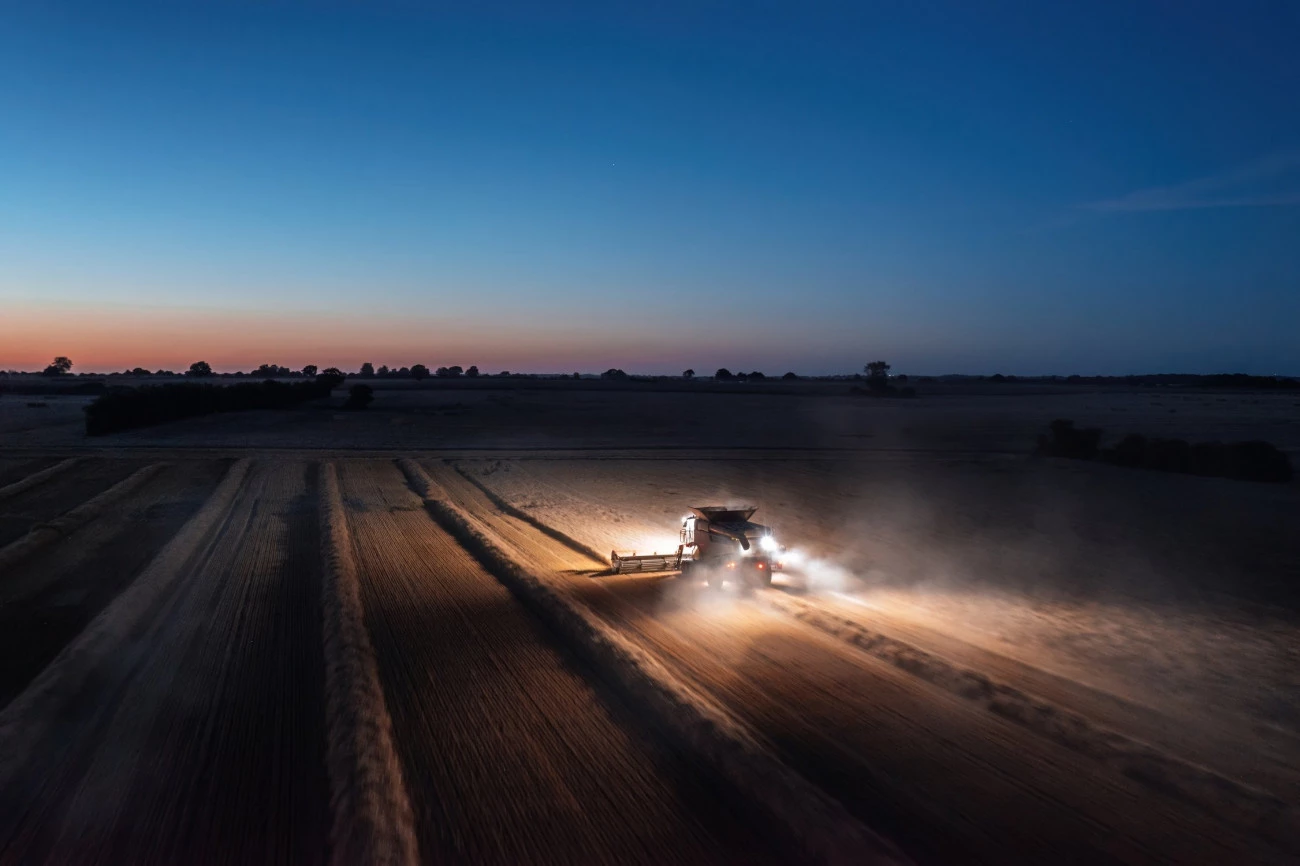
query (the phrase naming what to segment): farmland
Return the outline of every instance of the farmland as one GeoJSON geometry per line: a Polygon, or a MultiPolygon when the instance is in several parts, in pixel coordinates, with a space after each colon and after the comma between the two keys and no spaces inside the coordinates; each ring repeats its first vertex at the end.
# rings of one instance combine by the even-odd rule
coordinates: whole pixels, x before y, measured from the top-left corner
{"type": "Polygon", "coordinates": [[[825,393],[689,395],[677,405],[712,408],[692,419],[664,411],[676,394],[380,387],[372,411],[341,416],[327,406],[186,421],[89,440],[75,433],[66,410],[0,406],[0,644],[0,862],[495,862],[1192,862],[1292,862],[1300,851],[1300,628],[1296,619],[1298,487],[1138,473],[1027,457],[1036,428],[1057,413],[1155,433],[1171,428],[1170,404],[1183,411],[1189,436],[1258,435],[1294,450],[1297,411],[1281,398],[1124,394],[962,395],[871,407],[825,393]],[[667,575],[608,575],[609,549],[671,549],[683,507],[744,499],[804,558],[766,590],[711,589],[667,575]]]}

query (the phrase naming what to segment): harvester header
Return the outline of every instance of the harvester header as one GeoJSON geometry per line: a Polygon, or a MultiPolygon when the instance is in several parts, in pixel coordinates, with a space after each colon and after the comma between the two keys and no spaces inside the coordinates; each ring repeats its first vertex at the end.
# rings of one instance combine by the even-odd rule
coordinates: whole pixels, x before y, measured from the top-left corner
{"type": "Polygon", "coordinates": [[[684,575],[694,571],[702,571],[711,585],[719,585],[730,575],[734,578],[743,575],[750,581],[765,585],[770,583],[772,570],[780,567],[779,559],[775,555],[779,549],[769,527],[750,521],[758,506],[742,505],[690,507],[682,522],[677,550],[672,552],[643,554],[611,552],[611,567],[615,573],[679,571],[684,575]]]}

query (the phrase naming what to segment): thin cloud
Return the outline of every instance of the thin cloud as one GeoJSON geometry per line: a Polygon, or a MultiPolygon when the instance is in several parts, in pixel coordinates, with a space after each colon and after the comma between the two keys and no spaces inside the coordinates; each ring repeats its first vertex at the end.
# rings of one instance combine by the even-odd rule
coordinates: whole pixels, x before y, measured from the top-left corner
{"type": "Polygon", "coordinates": [[[1270,155],[1220,173],[1169,186],[1141,189],[1118,198],[1083,204],[1082,209],[1098,212],[1143,212],[1242,207],[1290,206],[1300,205],[1300,151],[1270,155]]]}

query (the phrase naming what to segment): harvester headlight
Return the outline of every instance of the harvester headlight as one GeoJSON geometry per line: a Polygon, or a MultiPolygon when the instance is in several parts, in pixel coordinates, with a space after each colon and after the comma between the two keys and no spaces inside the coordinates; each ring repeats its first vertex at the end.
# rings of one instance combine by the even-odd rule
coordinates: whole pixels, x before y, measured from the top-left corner
{"type": "Polygon", "coordinates": [[[776,551],[779,547],[774,537],[770,536],[764,536],[760,542],[760,546],[764,551],[771,552],[776,551]]]}

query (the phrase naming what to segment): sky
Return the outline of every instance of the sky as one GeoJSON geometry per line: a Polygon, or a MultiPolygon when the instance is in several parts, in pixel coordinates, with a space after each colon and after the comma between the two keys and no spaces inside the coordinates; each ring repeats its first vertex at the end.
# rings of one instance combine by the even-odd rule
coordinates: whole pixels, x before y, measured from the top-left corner
{"type": "Polygon", "coordinates": [[[275,365],[477,365],[483,370],[679,372],[682,368],[849,373],[880,357],[909,373],[1115,374],[1164,371],[1300,374],[1300,3],[1289,2],[1033,2],[570,3],[262,2],[71,3],[0,0],[0,369],[41,369],[55,354],[72,357],[76,371],[184,367],[199,359],[225,371],[275,365]]]}

